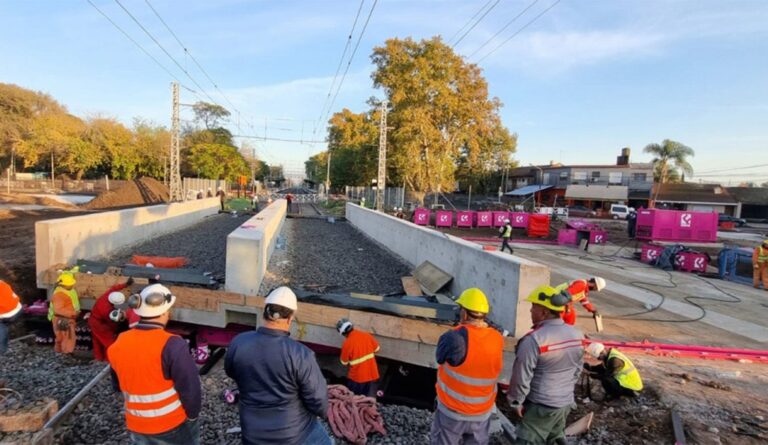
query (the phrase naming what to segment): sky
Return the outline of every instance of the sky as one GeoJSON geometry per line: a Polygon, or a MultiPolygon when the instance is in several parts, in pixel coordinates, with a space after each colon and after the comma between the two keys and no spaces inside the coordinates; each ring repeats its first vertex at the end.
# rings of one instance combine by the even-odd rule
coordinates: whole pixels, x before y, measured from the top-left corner
{"type": "MultiPolygon", "coordinates": [[[[736,185],[743,181],[768,182],[768,1],[666,0],[367,0],[283,0],[92,0],[7,0],[0,0],[0,80],[51,94],[77,116],[111,116],[129,125],[136,116],[169,126],[171,109],[170,81],[180,80],[182,104],[213,100],[233,112],[228,127],[256,150],[256,154],[270,164],[282,164],[288,173],[301,173],[305,159],[323,150],[329,97],[336,97],[329,110],[367,111],[367,99],[384,95],[371,84],[371,50],[393,37],[419,39],[442,35],[467,62],[480,64],[491,94],[505,104],[500,112],[504,125],[519,136],[515,158],[521,165],[560,162],[568,164],[613,164],[622,147],[630,147],[635,163],[652,159],[642,151],[647,144],[673,138],[695,149],[693,180],[736,185]],[[160,67],[95,8],[98,8],[164,67],[160,67]],[[121,3],[157,41],[157,45],[121,7],[121,3]],[[360,13],[352,38],[348,40],[358,9],[360,13]],[[152,7],[183,44],[167,30],[152,7]],[[341,59],[346,42],[351,42],[345,58],[341,59]]],[[[182,120],[192,120],[191,108],[182,106],[182,120]]]]}

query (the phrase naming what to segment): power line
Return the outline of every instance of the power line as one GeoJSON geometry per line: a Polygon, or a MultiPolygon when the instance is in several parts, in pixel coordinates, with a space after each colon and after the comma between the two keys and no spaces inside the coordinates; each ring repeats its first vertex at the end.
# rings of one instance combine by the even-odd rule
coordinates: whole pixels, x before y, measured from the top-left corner
{"type": "Polygon", "coordinates": [[[545,14],[557,5],[562,0],[556,0],[555,2],[532,19],[514,33],[500,44],[476,62],[477,63],[481,62],[499,49],[515,37],[545,14]]]}
{"type": "Polygon", "coordinates": [[[352,52],[340,82],[329,106],[324,120],[328,121],[327,120],[328,117],[333,108],[336,99],[340,91],[355,55],[357,51],[363,36],[366,30],[373,12],[377,4],[378,0],[374,0],[363,27],[352,52]]]}
{"type": "Polygon", "coordinates": [[[754,168],[768,167],[768,164],[761,164],[759,165],[754,165],[724,169],[711,170],[699,172],[699,174],[704,173],[713,173],[724,172],[742,170],[754,168]]]}
{"type": "Polygon", "coordinates": [[[540,0],[535,0],[525,8],[517,15],[508,22],[497,32],[472,53],[468,57],[469,59],[479,52],[499,35],[504,31],[511,25],[520,17],[524,14],[540,0]]]}
{"type": "Polygon", "coordinates": [[[246,135],[242,135],[236,134],[231,136],[235,137],[250,139],[266,141],[291,142],[313,144],[323,144],[327,141],[313,140],[291,139],[268,137],[264,136],[246,135]]]}
{"type": "Polygon", "coordinates": [[[322,107],[318,120],[313,129],[313,137],[316,132],[328,104],[342,65],[347,52],[351,44],[353,34],[365,1],[366,0],[361,0],[360,4],[351,29],[346,40],[343,52],[338,64],[336,71],[327,95],[322,107]]]}
{"type": "Polygon", "coordinates": [[[174,63],[196,86],[211,102],[218,105],[217,103],[204,89],[189,73],[160,43],[141,23],[129,10],[128,11],[119,0],[114,0],[123,10],[142,30],[174,63]]]}
{"type": "Polygon", "coordinates": [[[483,15],[479,17],[475,23],[451,46],[455,48],[468,34],[470,32],[481,22],[490,11],[494,9],[494,7],[498,4],[500,0],[496,0],[491,6],[483,15]]]}
{"type": "Polygon", "coordinates": [[[488,0],[472,17],[447,40],[446,39],[446,44],[451,44],[449,43],[458,36],[476,17],[494,0],[488,0]]]}

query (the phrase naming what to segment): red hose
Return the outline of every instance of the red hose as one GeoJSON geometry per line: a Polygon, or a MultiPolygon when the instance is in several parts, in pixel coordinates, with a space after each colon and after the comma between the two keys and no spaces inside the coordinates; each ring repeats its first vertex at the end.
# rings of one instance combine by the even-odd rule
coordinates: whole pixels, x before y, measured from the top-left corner
{"type": "MultiPolygon", "coordinates": [[[[639,342],[626,342],[604,341],[602,343],[607,347],[617,347],[622,349],[654,355],[665,356],[675,356],[707,359],[739,361],[744,360],[761,363],[768,363],[768,350],[758,350],[691,345],[684,345],[657,343],[647,341],[639,342]]],[[[585,344],[594,342],[586,339],[585,344]]]]}

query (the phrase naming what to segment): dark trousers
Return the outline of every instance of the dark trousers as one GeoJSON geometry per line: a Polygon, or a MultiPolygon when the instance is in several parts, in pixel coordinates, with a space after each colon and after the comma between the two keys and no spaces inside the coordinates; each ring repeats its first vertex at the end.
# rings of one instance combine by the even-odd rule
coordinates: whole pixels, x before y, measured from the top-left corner
{"type": "Polygon", "coordinates": [[[636,392],[632,390],[625,388],[621,386],[616,378],[609,376],[600,376],[599,379],[604,389],[607,398],[617,398],[621,396],[625,396],[632,397],[636,396],[636,392]]]}
{"type": "Polygon", "coordinates": [[[357,395],[362,395],[367,396],[371,395],[371,390],[372,392],[374,381],[364,383],[360,383],[347,379],[346,386],[347,388],[357,395]]]}
{"type": "Polygon", "coordinates": [[[10,339],[9,336],[10,324],[21,317],[23,311],[19,311],[18,313],[13,316],[8,318],[0,319],[0,355],[4,354],[7,350],[10,339]]]}
{"type": "Polygon", "coordinates": [[[510,238],[502,238],[502,241],[501,252],[505,252],[504,251],[505,248],[509,249],[510,254],[514,253],[512,248],[509,244],[510,238]]]}
{"type": "Polygon", "coordinates": [[[130,431],[129,432],[132,443],[136,445],[196,445],[200,444],[200,440],[199,423],[197,419],[193,421],[188,419],[186,421],[174,429],[164,433],[153,435],[149,435],[141,434],[130,431]]]}

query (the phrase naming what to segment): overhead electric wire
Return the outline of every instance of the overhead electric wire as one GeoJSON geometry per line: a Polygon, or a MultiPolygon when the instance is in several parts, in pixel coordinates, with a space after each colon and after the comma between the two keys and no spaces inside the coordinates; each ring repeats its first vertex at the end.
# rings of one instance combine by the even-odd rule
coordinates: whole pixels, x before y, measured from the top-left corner
{"type": "Polygon", "coordinates": [[[449,44],[482,12],[493,0],[489,0],[460,28],[447,40],[446,39],[446,44],[449,44]]]}
{"type": "Polygon", "coordinates": [[[712,173],[726,172],[730,171],[745,170],[755,168],[768,167],[768,164],[758,164],[756,165],[752,165],[748,166],[738,167],[723,169],[711,170],[707,170],[700,172],[697,174],[712,173]]]}
{"type": "Polygon", "coordinates": [[[479,47],[472,53],[467,57],[470,58],[475,55],[488,45],[492,41],[502,33],[520,17],[525,14],[528,10],[536,4],[540,0],[535,0],[525,8],[517,15],[509,21],[497,32],[490,38],[479,47]]]}
{"type": "Polygon", "coordinates": [[[142,30],[174,63],[195,85],[211,102],[218,105],[217,101],[212,98],[205,90],[189,73],[163,46],[141,23],[119,0],[114,0],[120,7],[142,30]]]}
{"type": "Polygon", "coordinates": [[[361,0],[360,4],[351,29],[349,33],[340,59],[330,87],[328,93],[321,109],[320,114],[313,130],[313,135],[316,134],[317,129],[324,115],[332,93],[342,65],[348,50],[351,45],[352,38],[365,0],[361,0]]]}
{"type": "Polygon", "coordinates": [[[291,142],[304,143],[309,144],[313,144],[326,143],[326,141],[314,140],[290,139],[269,137],[265,136],[250,135],[246,135],[234,134],[233,137],[237,137],[249,139],[253,139],[265,141],[291,142]]]}
{"type": "Polygon", "coordinates": [[[455,48],[478,24],[479,24],[496,5],[501,1],[497,0],[484,12],[475,22],[456,42],[451,45],[455,48]]]}
{"type": "Polygon", "coordinates": [[[535,22],[558,4],[562,0],[556,0],[553,4],[548,7],[520,28],[518,30],[496,47],[477,61],[476,64],[481,62],[502,47],[511,40],[519,34],[529,26],[535,22]]]}

